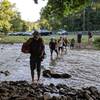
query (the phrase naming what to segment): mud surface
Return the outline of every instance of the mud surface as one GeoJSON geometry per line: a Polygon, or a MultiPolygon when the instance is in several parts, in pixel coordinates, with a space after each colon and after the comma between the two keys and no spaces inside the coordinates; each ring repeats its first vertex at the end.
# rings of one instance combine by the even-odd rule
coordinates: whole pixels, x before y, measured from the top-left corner
{"type": "MultiPolygon", "coordinates": [[[[71,75],[72,77],[68,79],[63,79],[45,78],[41,77],[40,83],[48,84],[52,83],[56,85],[59,83],[65,84],[68,86],[74,87],[77,88],[90,86],[94,86],[98,88],[100,91],[100,51],[92,50],[70,50],[68,49],[67,53],[63,55],[58,58],[55,57],[57,55],[55,54],[54,59],[52,60],[50,60],[50,54],[48,46],[46,46],[46,52],[47,56],[45,60],[42,63],[43,66],[42,67],[43,71],[45,69],[49,69],[56,72],[63,73],[67,73],[71,75]]],[[[0,71],[6,72],[4,71],[9,71],[9,75],[5,76],[7,75],[0,73],[0,81],[16,81],[25,80],[31,83],[31,77],[29,63],[29,54],[25,54],[21,53],[21,44],[13,44],[15,45],[9,44],[0,44],[0,71]]]]}

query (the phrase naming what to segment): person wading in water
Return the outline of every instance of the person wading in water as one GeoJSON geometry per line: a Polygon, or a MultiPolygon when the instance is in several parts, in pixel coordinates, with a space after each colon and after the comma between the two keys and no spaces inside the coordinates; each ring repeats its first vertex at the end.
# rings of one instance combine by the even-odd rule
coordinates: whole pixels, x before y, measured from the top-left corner
{"type": "Polygon", "coordinates": [[[58,48],[59,54],[63,55],[62,54],[64,49],[63,47],[64,41],[62,37],[60,37],[60,39],[58,41],[58,48]]]}
{"type": "Polygon", "coordinates": [[[93,43],[93,34],[90,32],[88,32],[88,43],[89,47],[92,47],[93,43]]]}
{"type": "Polygon", "coordinates": [[[33,34],[33,37],[31,38],[30,49],[30,67],[32,79],[32,82],[34,82],[34,70],[37,69],[37,78],[38,76],[37,82],[40,78],[41,70],[41,63],[43,60],[45,53],[45,46],[43,40],[40,35],[36,30],[33,34]]]}
{"type": "Polygon", "coordinates": [[[80,32],[77,34],[77,38],[78,48],[81,48],[82,46],[81,42],[82,38],[82,32],[80,32]]]}
{"type": "Polygon", "coordinates": [[[51,55],[51,59],[53,59],[53,51],[55,51],[57,55],[58,58],[58,52],[57,47],[57,43],[56,39],[52,38],[51,39],[49,43],[49,46],[51,55]]]}

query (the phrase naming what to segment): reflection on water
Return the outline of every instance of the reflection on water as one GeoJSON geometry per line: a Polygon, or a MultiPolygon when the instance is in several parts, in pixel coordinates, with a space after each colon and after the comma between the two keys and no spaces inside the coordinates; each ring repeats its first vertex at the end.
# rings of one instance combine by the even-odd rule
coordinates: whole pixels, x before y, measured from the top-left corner
{"type": "MultiPolygon", "coordinates": [[[[69,85],[67,86],[78,87],[95,86],[100,89],[100,51],[90,50],[67,50],[66,54],[64,54],[61,56],[57,58],[56,59],[56,54],[54,54],[54,58],[52,59],[50,59],[50,53],[49,48],[50,47],[46,46],[46,53],[47,57],[46,58],[42,63],[42,70],[46,69],[50,69],[56,72],[63,73],[67,73],[73,76],[69,79],[61,79],[45,78],[41,77],[41,82],[43,82],[45,84],[53,83],[56,84],[61,83],[69,85]]],[[[6,76],[2,74],[0,74],[0,81],[3,81],[8,80],[6,81],[14,80],[12,81],[21,80],[26,80],[30,82],[31,82],[30,68],[29,65],[29,54],[25,54],[21,53],[21,44],[13,44],[15,45],[9,44],[1,44],[0,47],[0,71],[4,71],[4,72],[8,70],[10,73],[10,75],[6,76]]]]}

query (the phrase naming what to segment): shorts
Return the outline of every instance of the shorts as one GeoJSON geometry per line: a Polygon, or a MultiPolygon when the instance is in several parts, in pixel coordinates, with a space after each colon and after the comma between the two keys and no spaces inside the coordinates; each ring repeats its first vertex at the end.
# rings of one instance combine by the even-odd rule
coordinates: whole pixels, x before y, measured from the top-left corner
{"type": "Polygon", "coordinates": [[[59,51],[64,49],[62,48],[64,47],[59,47],[58,49],[59,51]]]}
{"type": "Polygon", "coordinates": [[[77,40],[78,43],[82,43],[81,42],[82,35],[78,35],[77,40]]]}
{"type": "Polygon", "coordinates": [[[33,67],[31,68],[36,69],[36,67],[39,67],[35,65],[37,65],[42,62],[39,60],[30,59],[30,67],[33,67]]]}

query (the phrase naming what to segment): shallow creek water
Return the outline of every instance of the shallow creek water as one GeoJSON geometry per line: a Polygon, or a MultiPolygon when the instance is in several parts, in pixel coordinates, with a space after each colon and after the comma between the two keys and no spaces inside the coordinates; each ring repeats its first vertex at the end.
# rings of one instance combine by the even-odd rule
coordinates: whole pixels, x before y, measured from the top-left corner
{"type": "MultiPolygon", "coordinates": [[[[71,75],[72,77],[68,79],[61,79],[47,78],[41,77],[41,81],[39,82],[44,82],[42,83],[46,84],[52,83],[57,84],[59,83],[66,84],[69,86],[77,88],[90,86],[94,86],[98,88],[100,91],[100,51],[92,50],[84,50],[86,49],[80,50],[72,50],[68,49],[66,53],[58,58],[56,60],[56,54],[54,54],[54,59],[52,60],[50,60],[50,55],[49,48],[46,44],[46,57],[44,61],[42,63],[42,70],[47,69],[49,69],[55,72],[62,73],[67,73],[71,75]]],[[[10,73],[10,75],[6,76],[4,74],[0,74],[0,81],[10,81],[25,80],[31,82],[31,77],[29,63],[29,54],[25,54],[21,53],[21,45],[23,44],[0,44],[0,71],[4,71],[8,70],[10,73]]]]}

